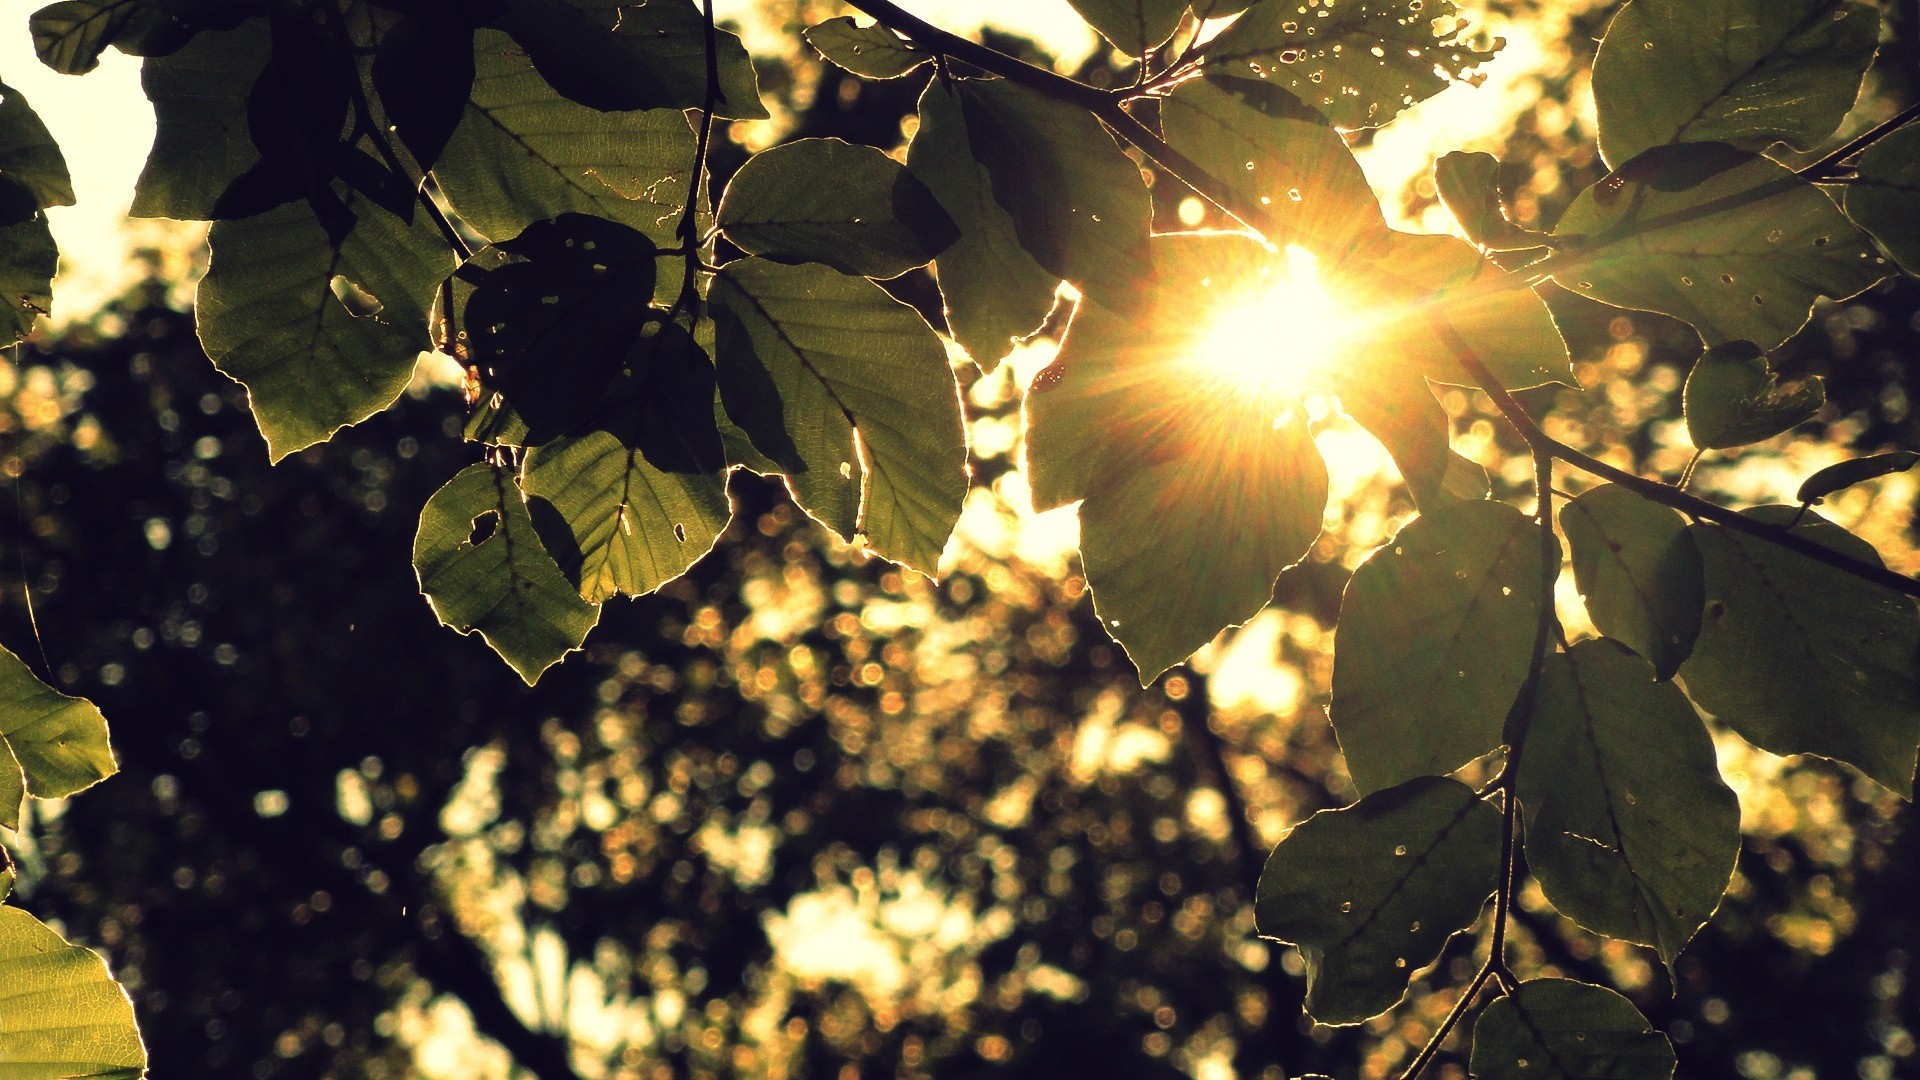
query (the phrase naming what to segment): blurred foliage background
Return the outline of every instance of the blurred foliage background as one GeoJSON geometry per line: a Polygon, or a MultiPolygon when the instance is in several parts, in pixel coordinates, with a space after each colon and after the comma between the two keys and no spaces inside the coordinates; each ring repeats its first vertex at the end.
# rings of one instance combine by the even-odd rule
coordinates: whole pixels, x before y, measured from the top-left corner
{"type": "MultiPolygon", "coordinates": [[[[736,521],[713,554],[657,596],[611,606],[586,649],[529,691],[478,642],[440,629],[416,591],[408,560],[418,507],[477,451],[457,441],[464,406],[427,368],[399,407],[271,470],[239,389],[211,369],[183,304],[195,268],[187,240],[144,261],[145,283],[101,310],[23,344],[0,367],[2,638],[62,688],[94,698],[110,717],[123,774],[70,805],[48,804],[18,840],[22,903],[108,955],[133,995],[159,1077],[829,1077],[1390,1075],[1424,1040],[1475,965],[1462,940],[1414,984],[1415,1005],[1357,1029],[1316,1027],[1303,1017],[1299,958],[1252,937],[1251,894],[1264,854],[1293,822],[1352,797],[1325,714],[1333,616],[1349,570],[1413,513],[1385,455],[1328,401],[1316,413],[1336,488],[1324,538],[1260,617],[1148,691],[1096,625],[1074,562],[1072,514],[1031,515],[1018,465],[1020,383],[1052,355],[1044,334],[990,378],[965,369],[977,487],[938,584],[841,547],[764,480],[735,477],[736,521]]],[[[1920,1076],[1920,988],[1908,974],[1920,940],[1920,831],[1911,808],[1830,763],[1772,758],[1722,735],[1722,765],[1741,797],[1745,842],[1731,895],[1669,976],[1650,952],[1589,937],[1528,892],[1518,912],[1525,972],[1560,971],[1617,986],[1674,1039],[1687,1078],[1920,1076]]],[[[1522,223],[1546,222],[1597,174],[1584,72],[1612,5],[1504,0],[1476,14],[1509,40],[1510,65],[1480,91],[1454,89],[1362,141],[1370,174],[1406,227],[1447,228],[1424,167],[1444,149],[1492,149],[1522,223]]],[[[1786,353],[1787,373],[1827,376],[1830,402],[1815,424],[1699,468],[1693,490],[1735,504],[1784,500],[1805,473],[1850,453],[1920,445],[1920,288],[1903,281],[1823,311],[1786,353]]],[[[1585,390],[1532,393],[1554,436],[1651,475],[1676,478],[1690,459],[1678,392],[1699,345],[1683,325],[1554,295],[1585,390]]],[[[841,12],[834,4],[781,0],[732,8],[756,50],[773,120],[739,125],[716,164],[722,178],[752,150],[794,136],[836,136],[897,151],[911,132],[916,80],[863,83],[804,54],[797,28],[841,12]]],[[[1912,525],[1917,483],[1907,474],[1850,490],[1826,508],[1906,572],[1920,571],[1912,525]]],[[[1483,401],[1452,393],[1457,445],[1524,501],[1528,462],[1483,401]]],[[[1898,104],[1920,91],[1920,5],[1899,3],[1873,79],[1898,104]]],[[[1116,75],[1088,44],[987,33],[992,43],[1100,82],[1116,75]]],[[[1155,191],[1166,227],[1221,224],[1167,183],[1155,191]]],[[[891,289],[939,319],[929,281],[910,275],[891,289]]],[[[1566,578],[1568,628],[1584,625],[1566,578]]]]}

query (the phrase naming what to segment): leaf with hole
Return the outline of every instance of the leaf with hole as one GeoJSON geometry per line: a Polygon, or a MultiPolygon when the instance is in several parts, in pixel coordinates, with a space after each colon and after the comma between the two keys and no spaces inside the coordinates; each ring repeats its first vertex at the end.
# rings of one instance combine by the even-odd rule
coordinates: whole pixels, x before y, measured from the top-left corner
{"type": "Polygon", "coordinates": [[[1592,77],[1602,155],[1609,166],[1618,166],[1650,148],[1667,144],[1721,142],[1759,152],[1781,142],[1798,151],[1810,151],[1835,131],[1853,104],[1879,41],[1881,18],[1873,5],[1835,0],[1632,0],[1612,19],[1594,61],[1592,77]]]}
{"type": "MultiPolygon", "coordinates": [[[[1680,674],[1690,698],[1752,743],[1775,754],[1810,753],[1845,762],[1899,795],[1910,796],[1920,735],[1920,613],[1911,599],[1757,538],[1717,526],[1698,524],[1690,527],[1704,562],[1707,600],[1700,637],[1680,674]]],[[[1881,560],[1870,545],[1812,512],[1792,531],[1829,548],[1876,566],[1881,560]]],[[[1795,506],[1763,506],[1746,512],[1763,523],[1784,528],[1802,512],[1795,506]]]]}
{"type": "Polygon", "coordinates": [[[1851,486],[1894,473],[1907,471],[1920,461],[1920,453],[1909,451],[1893,451],[1840,462],[1817,471],[1800,486],[1795,498],[1804,504],[1820,503],[1827,496],[1851,486]]]}
{"type": "Polygon", "coordinates": [[[1287,834],[1265,862],[1254,901],[1257,933],[1299,946],[1307,971],[1306,1011],[1317,1021],[1329,1024],[1356,1024],[1390,1009],[1403,998],[1412,973],[1437,959],[1450,936],[1471,926],[1498,882],[1501,814],[1462,783],[1445,777],[1422,777],[1366,797],[1350,807],[1316,813],[1287,834]]]}
{"type": "Polygon", "coordinates": [[[840,16],[812,26],[804,31],[805,40],[827,60],[857,75],[871,79],[883,80],[903,77],[932,60],[932,55],[883,26],[876,24],[862,26],[851,16],[840,16]]]}
{"type": "Polygon", "coordinates": [[[1813,417],[1826,402],[1824,381],[1816,375],[1794,383],[1782,384],[1771,371],[1762,351],[1750,342],[1734,341],[1707,350],[1696,362],[1686,381],[1683,397],[1688,433],[1695,446],[1704,449],[1725,449],[1762,441],[1784,432],[1813,417]]]}
{"type": "Polygon", "coordinates": [[[1719,144],[1685,145],[1648,150],[1578,196],[1557,225],[1555,234],[1574,249],[1554,273],[1555,281],[1577,293],[1619,307],[1655,311],[1689,322],[1709,346],[1745,339],[1770,352],[1806,324],[1817,298],[1848,299],[1879,281],[1888,271],[1868,240],[1819,188],[1771,160],[1719,144]]]}
{"type": "Polygon", "coordinates": [[[1668,966],[1716,909],[1731,877],[1740,847],[1740,809],[1732,790],[1722,781],[1712,740],[1687,698],[1671,682],[1656,682],[1654,670],[1619,643],[1606,638],[1577,643],[1567,652],[1546,658],[1518,771],[1517,789],[1524,814],[1527,864],[1558,911],[1595,933],[1656,948],[1668,966]]]}
{"type": "Polygon", "coordinates": [[[818,262],[847,274],[890,279],[929,262],[959,237],[953,221],[920,179],[879,150],[834,139],[802,139],[757,153],[734,174],[718,207],[716,219],[726,236],[744,251],[781,262],[818,262]]]}
{"type": "Polygon", "coordinates": [[[1459,502],[1425,514],[1408,525],[1356,570],[1346,590],[1336,632],[1330,715],[1357,789],[1376,792],[1418,776],[1449,772],[1501,745],[1504,721],[1531,664],[1543,570],[1537,524],[1510,507],[1494,502],[1459,502]]]}
{"type": "Polygon", "coordinates": [[[1669,680],[1690,653],[1698,634],[1705,597],[1701,557],[1680,514],[1619,486],[1610,484],[1591,489],[1564,505],[1559,518],[1570,549],[1576,583],[1593,623],[1605,634],[1620,641],[1651,663],[1658,679],[1669,680]]]}
{"type": "Polygon", "coordinates": [[[1845,187],[1844,205],[1848,216],[1876,238],[1884,249],[1909,273],[1920,273],[1920,124],[1911,123],[1892,132],[1861,154],[1855,168],[1856,178],[1845,187]]]}
{"type": "Polygon", "coordinates": [[[106,720],[90,701],[60,693],[41,681],[14,653],[0,647],[0,827],[16,830],[22,793],[43,799],[71,796],[114,774],[117,768],[109,746],[106,720]]]}
{"type": "Polygon", "coordinates": [[[1475,1080],[1671,1080],[1677,1060],[1666,1036],[1653,1029],[1630,1001],[1609,989],[1565,979],[1537,979],[1520,984],[1516,992],[1491,1003],[1475,1024],[1469,1070],[1475,1080]]]}
{"type": "Polygon", "coordinates": [[[481,463],[466,467],[425,503],[414,543],[413,561],[420,587],[441,623],[463,634],[476,632],[529,684],[580,644],[599,619],[599,608],[583,600],[539,542],[524,499],[510,472],[481,463]]]}
{"type": "Polygon", "coordinates": [[[748,433],[754,446],[784,470],[798,504],[845,539],[861,533],[878,554],[932,576],[967,492],[966,443],[955,381],[939,338],[914,310],[898,302],[870,282],[821,267],[749,259],[729,264],[716,278],[710,296],[718,335],[716,357],[722,398],[730,418],[748,433]]]}
{"type": "Polygon", "coordinates": [[[26,1080],[61,1077],[86,1077],[92,1080],[136,1080],[146,1074],[147,1058],[130,1000],[97,953],[71,944],[26,912],[11,906],[0,906],[0,1062],[7,1063],[8,1075],[26,1080]]]}

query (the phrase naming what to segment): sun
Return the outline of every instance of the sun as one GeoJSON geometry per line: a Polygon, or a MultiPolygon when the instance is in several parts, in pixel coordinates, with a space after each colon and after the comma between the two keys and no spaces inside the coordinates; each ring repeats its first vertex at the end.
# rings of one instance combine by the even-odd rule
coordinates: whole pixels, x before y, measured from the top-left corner
{"type": "Polygon", "coordinates": [[[1266,397],[1297,394],[1323,384],[1322,378],[1354,338],[1356,320],[1323,285],[1313,253],[1296,245],[1287,247],[1283,264],[1277,262],[1266,278],[1218,310],[1190,357],[1222,391],[1266,397]]]}

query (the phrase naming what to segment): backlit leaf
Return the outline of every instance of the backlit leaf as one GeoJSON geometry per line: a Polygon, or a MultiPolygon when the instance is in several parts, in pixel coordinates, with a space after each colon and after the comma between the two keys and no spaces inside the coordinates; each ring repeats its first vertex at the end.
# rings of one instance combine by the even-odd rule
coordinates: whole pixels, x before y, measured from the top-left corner
{"type": "Polygon", "coordinates": [[[1654,671],[1616,641],[1602,639],[1577,643],[1569,652],[1546,658],[1518,772],[1518,792],[1525,815],[1527,864],[1558,911],[1598,934],[1655,947],[1669,965],[1716,908],[1732,874],[1740,843],[1739,801],[1720,777],[1713,743],[1697,713],[1674,684],[1654,681],[1654,671]]]}
{"type": "Polygon", "coordinates": [[[1909,124],[1887,135],[1861,155],[1856,166],[1857,177],[1845,189],[1844,203],[1848,216],[1874,236],[1891,256],[1909,273],[1920,273],[1920,124],[1909,124]]]}
{"type": "Polygon", "coordinates": [[[1897,472],[1909,471],[1920,459],[1920,453],[1909,451],[1894,451],[1840,462],[1822,469],[1810,476],[1799,489],[1795,496],[1801,503],[1816,503],[1835,492],[1862,482],[1897,472]]]}
{"type": "Polygon", "coordinates": [[[1363,371],[1349,386],[1337,386],[1342,409],[1384,445],[1397,466],[1417,506],[1428,512],[1455,498],[1484,499],[1490,490],[1485,469],[1450,450],[1450,419],[1423,378],[1368,379],[1363,371]]]}
{"type": "Polygon", "coordinates": [[[1818,188],[1769,159],[1713,143],[1655,149],[1630,162],[1577,197],[1556,228],[1555,235],[1575,246],[1575,255],[1548,264],[1560,285],[1614,306],[1661,312],[1690,322],[1709,346],[1745,339],[1770,352],[1805,325],[1815,298],[1849,298],[1883,278],[1888,270],[1870,242],[1818,188]]]}
{"type": "Polygon", "coordinates": [[[1653,1029],[1627,998],[1601,987],[1563,979],[1542,979],[1523,982],[1515,993],[1492,1002],[1475,1024],[1469,1069],[1476,1080],[1669,1080],[1674,1074],[1676,1059],[1667,1037],[1653,1029]]]}
{"type": "Polygon", "coordinates": [[[1307,971],[1306,1009],[1316,1021],[1331,1024],[1355,1024],[1392,1008],[1403,998],[1411,973],[1435,960],[1451,935],[1472,925],[1497,882],[1502,816],[1464,784],[1444,777],[1421,777],[1337,810],[1321,811],[1294,828],[1271,853],[1260,876],[1255,901],[1256,930],[1262,935],[1298,945],[1307,971]]]}
{"type": "Polygon", "coordinates": [[[1205,47],[1209,70],[1253,76],[1286,88],[1345,130],[1386,124],[1408,106],[1438,93],[1455,80],[1470,80],[1472,70],[1492,59],[1501,42],[1484,51],[1473,47],[1457,24],[1458,10],[1452,0],[1350,0],[1301,11],[1302,4],[1282,2],[1257,3],[1205,47]]]}
{"type": "Polygon", "coordinates": [[[878,24],[860,26],[852,16],[842,16],[824,21],[805,30],[804,37],[810,45],[829,61],[860,76],[872,79],[890,79],[904,76],[932,59],[930,54],[878,24]]]}
{"type": "Polygon", "coordinates": [[[1691,651],[1699,630],[1705,591],[1700,556],[1680,514],[1611,483],[1586,492],[1564,505],[1559,520],[1569,544],[1576,582],[1592,621],[1603,633],[1624,643],[1652,665],[1659,680],[1670,679],[1691,651]]]}
{"type": "MultiPolygon", "coordinates": [[[[1691,526],[1705,568],[1707,601],[1700,638],[1680,674],[1690,697],[1753,744],[1777,754],[1811,753],[1845,762],[1901,796],[1910,795],[1920,734],[1920,615],[1911,599],[1757,538],[1712,525],[1691,526]]],[[[1806,538],[1877,566],[1881,560],[1870,545],[1812,512],[1793,531],[1806,538]]],[[[1766,506],[1747,511],[1750,516],[1782,528],[1800,512],[1798,507],[1766,506]]]]}
{"type": "Polygon", "coordinates": [[[1879,39],[1880,13],[1871,5],[1840,0],[1632,0],[1613,18],[1593,64],[1593,79],[1601,151],[1610,168],[1654,147],[1674,143],[1722,142],[1760,152],[1778,141],[1800,151],[1811,150],[1832,133],[1852,106],[1879,39]]]}
{"type": "MultiPolygon", "coordinates": [[[[52,313],[51,281],[57,269],[59,254],[44,213],[29,209],[27,218],[0,226],[0,299],[5,303],[0,309],[0,347],[13,344],[29,335],[38,316],[52,313]]],[[[34,198],[26,186],[0,177],[0,203],[11,202],[18,207],[27,207],[34,198]]]]}
{"type": "Polygon", "coordinates": [[[148,60],[142,65],[141,84],[156,113],[157,132],[153,148],[136,184],[131,216],[211,221],[227,186],[254,167],[261,158],[249,130],[249,99],[269,57],[270,35],[265,21],[254,20],[230,31],[202,35],[175,54],[148,60]]]}
{"type": "Polygon", "coordinates": [[[1522,250],[1541,246],[1544,236],[1518,227],[1509,220],[1500,197],[1498,182],[1499,161],[1492,154],[1451,152],[1438,159],[1433,170],[1437,194],[1471,241],[1488,250],[1522,250]]]}
{"type": "Polygon", "coordinates": [[[541,545],[524,500],[510,473],[482,463],[465,468],[431,497],[422,510],[412,558],[421,589],[442,623],[462,633],[477,632],[529,685],[568,652],[578,647],[598,620],[598,608],[584,601],[541,545]]]}
{"type": "Polygon", "coordinates": [[[1371,793],[1419,776],[1449,772],[1501,745],[1504,721],[1530,666],[1542,578],[1537,524],[1510,507],[1494,502],[1459,502],[1418,517],[1357,569],[1347,587],[1337,628],[1330,714],[1356,788],[1371,793]]]}
{"type": "Polygon", "coordinates": [[[838,139],[802,139],[766,150],[749,159],[732,177],[718,208],[716,220],[729,239],[747,252],[782,262],[818,262],[848,274],[889,279],[928,262],[958,239],[956,225],[921,181],[877,148],[850,144],[838,139]]]}
{"type": "MultiPolygon", "coordinates": [[[[600,0],[513,0],[490,24],[511,34],[543,79],[564,97],[596,110],[695,109],[705,107],[707,94],[706,21],[699,7],[688,0],[648,0],[646,4],[628,5],[600,0]]],[[[765,119],[768,115],[759,98],[755,71],[737,34],[715,29],[718,94],[714,104],[715,115],[730,119],[765,119]]]]}
{"type": "Polygon", "coordinates": [[[1135,58],[1165,43],[1175,32],[1187,10],[1189,0],[1068,0],[1077,12],[1118,50],[1135,58]]]}
{"type": "Polygon", "coordinates": [[[1826,401],[1823,381],[1816,375],[1792,384],[1780,384],[1757,346],[1745,341],[1734,341],[1707,350],[1696,362],[1686,381],[1683,398],[1689,435],[1694,445],[1703,449],[1724,449],[1758,442],[1782,433],[1813,417],[1826,401]]]}
{"type": "Polygon", "coordinates": [[[65,160],[51,133],[18,90],[0,82],[0,177],[24,184],[33,194],[37,209],[74,204],[75,196],[65,160]]]}
{"type": "Polygon", "coordinates": [[[114,774],[117,769],[108,742],[107,723],[97,708],[88,700],[62,694],[45,684],[12,652],[0,647],[0,773],[8,774],[0,779],[0,828],[18,828],[19,787],[33,797],[52,798],[70,796],[114,774]],[[9,798],[5,788],[14,787],[9,798]]]}
{"type": "Polygon", "coordinates": [[[931,576],[955,523],[967,488],[965,439],[954,378],[938,338],[919,315],[867,281],[814,265],[789,266],[752,258],[730,264],[716,277],[712,291],[721,393],[729,416],[750,434],[754,447],[781,466],[799,505],[846,539],[863,533],[876,553],[931,576]]]}
{"type": "Polygon", "coordinates": [[[958,227],[959,239],[936,257],[934,268],[944,301],[949,332],[983,370],[990,371],[1011,351],[1014,341],[1034,333],[1052,309],[1058,278],[1041,267],[1021,245],[1012,217],[994,198],[990,175],[975,158],[958,97],[938,79],[930,81],[919,102],[920,126],[908,149],[908,168],[927,186],[958,227]]]}
{"type": "Polygon", "coordinates": [[[0,1059],[10,1080],[52,1080],[82,1076],[95,1080],[135,1080],[145,1074],[147,1057],[126,992],[113,980],[99,954],[74,945],[24,911],[11,906],[0,906],[0,1059]]]}

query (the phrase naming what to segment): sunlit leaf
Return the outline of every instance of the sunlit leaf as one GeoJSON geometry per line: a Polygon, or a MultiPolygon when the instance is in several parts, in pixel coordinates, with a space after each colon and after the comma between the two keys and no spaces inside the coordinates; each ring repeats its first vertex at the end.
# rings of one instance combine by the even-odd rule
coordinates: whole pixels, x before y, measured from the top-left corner
{"type": "Polygon", "coordinates": [[[1245,198],[1258,203],[1279,231],[1268,239],[1302,245],[1328,261],[1380,239],[1387,230],[1377,200],[1351,151],[1325,118],[1280,86],[1240,77],[1212,76],[1183,83],[1161,105],[1163,125],[1170,145],[1245,198]]]}
{"type": "Polygon", "coordinates": [[[549,667],[579,646],[598,619],[598,608],[584,601],[540,544],[523,498],[510,472],[484,464],[470,465],[435,493],[423,507],[412,558],[421,589],[442,623],[462,633],[477,632],[530,686],[549,667]]]}
{"type": "Polygon", "coordinates": [[[1442,91],[1454,80],[1471,79],[1472,70],[1491,60],[1500,43],[1487,50],[1474,49],[1457,23],[1458,10],[1452,0],[1357,0],[1348,3],[1322,4],[1303,12],[1299,3],[1271,2],[1256,4],[1208,45],[1205,52],[1209,70],[1252,75],[1290,90],[1344,129],[1371,127],[1387,123],[1408,106],[1442,91]]]}
{"type": "Polygon", "coordinates": [[[265,22],[255,20],[230,31],[203,35],[176,53],[147,61],[141,68],[142,87],[155,109],[157,131],[153,148],[136,184],[131,216],[211,220],[228,185],[261,161],[249,129],[249,99],[269,56],[270,36],[265,22]]]}
{"type": "Polygon", "coordinates": [[[967,488],[965,440],[955,382],[939,339],[920,316],[867,281],[814,265],[787,266],[752,258],[730,264],[716,277],[710,297],[718,330],[717,355],[721,392],[729,416],[748,432],[756,448],[781,466],[800,506],[847,539],[863,533],[876,553],[931,576],[955,523],[967,488]]]}
{"type": "Polygon", "coordinates": [[[250,0],[64,0],[37,10],[29,20],[35,51],[46,65],[64,74],[79,75],[92,71],[109,44],[136,56],[163,56],[187,44],[194,34],[205,29],[230,29],[258,9],[250,0]]]}
{"type": "Polygon", "coordinates": [[[1496,1000],[1484,1011],[1474,1027],[1470,1072],[1478,1080],[1669,1080],[1674,1074],[1676,1059],[1667,1037],[1652,1028],[1629,1000],[1609,989],[1564,979],[1540,979],[1521,983],[1516,993],[1496,1000]]]}
{"type": "Polygon", "coordinates": [[[1525,817],[1527,865],[1558,910],[1595,933],[1655,947],[1670,964],[1716,908],[1732,874],[1740,843],[1739,802],[1720,776],[1712,740],[1687,698],[1671,682],[1655,682],[1653,670],[1616,641],[1602,639],[1578,643],[1568,652],[1547,658],[1536,694],[1518,774],[1518,791],[1525,817]]]}
{"type": "Polygon", "coordinates": [[[1189,0],[1069,0],[1076,11],[1118,50],[1135,58],[1163,44],[1172,36],[1187,11],[1189,0]]]}
{"type": "Polygon", "coordinates": [[[1548,264],[1559,284],[1610,305],[1666,313],[1692,324],[1709,346],[1747,339],[1767,352],[1785,341],[1805,324],[1815,298],[1849,298],[1883,278],[1888,270],[1870,242],[1818,188],[1770,159],[1714,144],[1658,148],[1630,162],[1577,197],[1556,228],[1556,235],[1574,246],[1572,257],[1548,264]]]}
{"type": "Polygon", "coordinates": [[[995,200],[1008,211],[1021,244],[1044,269],[1077,285],[1083,293],[1117,301],[1132,295],[1150,262],[1151,200],[1139,169],[1100,122],[1084,110],[1004,80],[965,80],[956,83],[973,157],[988,171],[995,200]]]}
{"type": "Polygon", "coordinates": [[[1484,499],[1489,491],[1486,469],[1450,451],[1450,419],[1423,378],[1366,378],[1370,372],[1362,371],[1347,385],[1335,385],[1343,409],[1380,442],[1394,460],[1417,506],[1429,512],[1454,499],[1484,499]]]}
{"type": "Polygon", "coordinates": [[[1699,631],[1704,597],[1703,573],[1699,553],[1679,513],[1611,483],[1593,489],[1568,502],[1559,517],[1569,545],[1576,582],[1592,621],[1602,632],[1618,640],[1647,660],[1660,680],[1670,679],[1691,651],[1699,631]]]}
{"type": "MultiPolygon", "coordinates": [[[[699,7],[688,0],[648,0],[646,4],[624,5],[604,0],[512,0],[490,24],[511,34],[545,81],[564,97],[597,110],[698,109],[707,104],[706,21],[699,7]]],[[[713,103],[715,115],[731,119],[763,119],[769,116],[759,99],[756,73],[737,34],[715,29],[718,93],[713,103]]]]}
{"type": "Polygon", "coordinates": [[[1894,451],[1840,462],[1817,471],[1803,483],[1795,496],[1801,503],[1818,503],[1827,496],[1847,487],[1894,473],[1908,471],[1920,462],[1920,453],[1909,451],[1894,451]]]}
{"type": "Polygon", "coordinates": [[[878,24],[862,26],[851,16],[840,16],[812,26],[804,31],[804,37],[810,45],[829,61],[855,74],[872,79],[890,79],[904,76],[932,59],[930,54],[878,24]]]}
{"type": "Polygon", "coordinates": [[[1336,632],[1330,714],[1356,788],[1371,793],[1418,776],[1447,773],[1501,745],[1503,723],[1530,666],[1543,576],[1537,524],[1510,507],[1494,502],[1459,502],[1419,517],[1361,565],[1347,587],[1336,632]]]}
{"type": "Polygon", "coordinates": [[[113,980],[99,954],[71,944],[23,910],[0,905],[0,1071],[11,1080],[61,1080],[72,1076],[101,1080],[135,1080],[145,1074],[147,1057],[126,992],[113,980]]]}
{"type": "Polygon", "coordinates": [[[1799,151],[1811,150],[1832,133],[1852,106],[1879,40],[1880,15],[1872,5],[1834,0],[1632,0],[1613,18],[1592,66],[1602,157],[1612,168],[1653,147],[1673,143],[1723,142],[1759,152],[1780,141],[1799,151]]]}
{"type": "Polygon", "coordinates": [[[1271,853],[1260,876],[1254,905],[1257,932],[1299,946],[1307,974],[1306,1008],[1316,1021],[1331,1024],[1355,1024],[1390,1009],[1403,998],[1411,974],[1437,958],[1449,937],[1472,924],[1497,883],[1502,816],[1465,785],[1445,777],[1423,777],[1368,796],[1350,807],[1316,813],[1291,831],[1271,853]]]}
{"type": "Polygon", "coordinates": [[[51,134],[20,92],[0,82],[0,176],[25,185],[33,194],[37,209],[74,204],[75,198],[65,159],[51,134]]]}
{"type": "MultiPolygon", "coordinates": [[[[52,313],[51,281],[57,269],[59,255],[45,215],[37,210],[29,210],[26,219],[0,226],[0,299],[5,300],[0,312],[0,347],[13,344],[29,335],[37,317],[52,313]]],[[[0,205],[11,203],[18,207],[27,207],[33,199],[32,192],[25,186],[0,176],[0,205]]]]}
{"type": "Polygon", "coordinates": [[[1456,152],[1441,156],[1435,164],[1434,178],[1437,194],[1471,241],[1488,250],[1522,250],[1541,246],[1545,236],[1519,227],[1509,220],[1500,197],[1498,182],[1499,160],[1491,154],[1456,152]]]}
{"type": "MultiPolygon", "coordinates": [[[[41,798],[65,797],[76,793],[114,774],[116,767],[109,745],[106,721],[96,707],[88,700],[63,694],[46,685],[12,652],[0,647],[0,770],[23,782],[25,793],[41,798]]],[[[8,796],[0,790],[0,828],[18,828],[19,793],[8,796]]],[[[7,788],[9,781],[0,778],[0,789],[7,788]]]]}
{"type": "MultiPolygon", "coordinates": [[[[1777,754],[1811,753],[1845,762],[1901,796],[1910,795],[1920,734],[1920,615],[1911,599],[1760,539],[1712,525],[1691,526],[1705,566],[1707,601],[1700,638],[1680,674],[1688,693],[1699,705],[1756,745],[1777,754]]],[[[1881,565],[1873,547],[1814,513],[1807,513],[1795,533],[1872,565],[1881,565]]],[[[1764,506],[1747,512],[1761,521],[1783,527],[1800,513],[1799,507],[1764,506]]]]}
{"type": "Polygon", "coordinates": [[[426,314],[437,285],[452,268],[446,246],[423,213],[410,225],[365,203],[352,230],[337,245],[306,203],[293,203],[259,216],[216,222],[210,234],[210,265],[195,302],[200,341],[220,371],[244,384],[273,461],[325,439],[341,427],[358,422],[391,404],[410,381],[419,352],[427,347],[426,314]]]}
{"type": "Polygon", "coordinates": [[[1816,375],[1792,384],[1780,384],[1759,348],[1747,341],[1735,341],[1706,350],[1688,376],[1683,395],[1685,415],[1691,442],[1703,449],[1724,449],[1761,441],[1785,432],[1815,415],[1826,400],[1823,380],[1816,375]]]}
{"type": "Polygon", "coordinates": [[[818,262],[848,274],[889,279],[930,261],[958,238],[957,226],[920,180],[877,148],[852,145],[837,139],[802,139],[763,151],[745,162],[730,181],[715,216],[726,236],[743,250],[782,262],[818,262]]]}
{"type": "Polygon", "coordinates": [[[1058,278],[1041,267],[1021,245],[1013,219],[994,198],[990,175],[975,158],[958,97],[938,79],[930,81],[919,102],[920,126],[908,149],[908,168],[927,186],[958,227],[959,239],[936,257],[934,268],[945,305],[949,332],[983,370],[990,371],[1011,351],[1014,341],[1034,333],[1052,309],[1058,278]]]}
{"type": "Polygon", "coordinates": [[[1861,155],[1856,166],[1857,177],[1845,189],[1844,204],[1848,215],[1876,238],[1891,256],[1909,273],[1920,273],[1920,124],[1909,124],[1887,135],[1861,155]]]}

